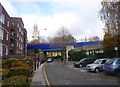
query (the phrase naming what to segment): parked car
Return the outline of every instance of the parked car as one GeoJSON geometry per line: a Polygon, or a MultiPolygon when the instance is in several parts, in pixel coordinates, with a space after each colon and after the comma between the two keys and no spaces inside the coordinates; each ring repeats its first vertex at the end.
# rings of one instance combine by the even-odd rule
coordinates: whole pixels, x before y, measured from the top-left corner
{"type": "Polygon", "coordinates": [[[86,67],[86,68],[88,71],[92,71],[99,72],[103,70],[103,66],[106,62],[108,59],[109,58],[106,58],[102,59],[98,59],[91,64],[88,64],[86,67]]]}
{"type": "Polygon", "coordinates": [[[49,63],[53,61],[53,58],[47,58],[47,62],[49,63]]]}
{"type": "Polygon", "coordinates": [[[79,61],[74,63],[74,67],[84,67],[88,64],[92,63],[97,59],[91,58],[84,58],[79,61]]]}
{"type": "Polygon", "coordinates": [[[115,74],[116,75],[120,75],[120,58],[112,58],[108,60],[103,67],[103,70],[107,73],[115,74]]]}

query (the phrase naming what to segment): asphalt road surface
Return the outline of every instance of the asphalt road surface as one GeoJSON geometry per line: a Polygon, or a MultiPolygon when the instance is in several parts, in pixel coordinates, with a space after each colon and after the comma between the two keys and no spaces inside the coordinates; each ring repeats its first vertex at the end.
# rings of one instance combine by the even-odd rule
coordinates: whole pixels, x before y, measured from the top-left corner
{"type": "Polygon", "coordinates": [[[48,79],[50,83],[50,85],[118,85],[119,81],[118,83],[118,77],[106,75],[102,73],[95,73],[87,72],[85,68],[78,69],[71,66],[73,65],[65,65],[59,62],[50,62],[52,63],[47,63],[46,66],[46,72],[48,79]]]}

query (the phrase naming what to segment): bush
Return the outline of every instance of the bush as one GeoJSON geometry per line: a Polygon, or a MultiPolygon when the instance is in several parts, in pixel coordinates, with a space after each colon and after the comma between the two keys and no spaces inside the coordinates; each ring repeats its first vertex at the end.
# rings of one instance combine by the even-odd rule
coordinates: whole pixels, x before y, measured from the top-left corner
{"type": "Polygon", "coordinates": [[[3,60],[2,63],[2,68],[7,69],[11,68],[11,64],[17,62],[19,60],[15,58],[11,58],[9,59],[3,60]]]}
{"type": "Polygon", "coordinates": [[[29,67],[29,65],[20,61],[18,61],[16,62],[11,64],[11,67],[29,67]]]}
{"type": "Polygon", "coordinates": [[[29,64],[29,68],[31,73],[33,72],[33,59],[31,58],[24,58],[22,61],[27,64],[29,64]]]}
{"type": "Polygon", "coordinates": [[[29,87],[29,85],[27,84],[29,84],[27,80],[27,77],[25,76],[19,75],[17,76],[13,76],[9,78],[3,80],[2,85],[2,87],[6,86],[11,87],[13,86],[18,87],[29,87]]]}
{"type": "Polygon", "coordinates": [[[8,76],[9,72],[9,69],[2,69],[2,79],[3,79],[8,76]]]}
{"type": "Polygon", "coordinates": [[[24,57],[23,62],[29,64],[31,66],[33,66],[33,59],[31,58],[25,58],[24,57]]]}
{"type": "Polygon", "coordinates": [[[9,69],[9,76],[21,75],[28,76],[31,74],[30,69],[25,67],[13,67],[9,69]]]}
{"type": "Polygon", "coordinates": [[[80,61],[79,60],[86,57],[87,56],[85,51],[80,51],[70,50],[68,53],[68,54],[70,58],[70,60],[76,61],[80,61]]]}

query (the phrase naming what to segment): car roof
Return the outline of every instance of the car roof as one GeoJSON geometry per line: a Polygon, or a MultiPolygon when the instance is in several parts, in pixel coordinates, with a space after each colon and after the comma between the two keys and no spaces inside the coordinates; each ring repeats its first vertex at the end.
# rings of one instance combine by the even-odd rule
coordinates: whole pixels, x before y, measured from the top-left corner
{"type": "Polygon", "coordinates": [[[111,59],[115,59],[113,60],[119,59],[120,59],[120,58],[109,58],[111,59]]]}
{"type": "Polygon", "coordinates": [[[100,59],[95,59],[98,60],[108,60],[110,58],[102,58],[100,59]]]}

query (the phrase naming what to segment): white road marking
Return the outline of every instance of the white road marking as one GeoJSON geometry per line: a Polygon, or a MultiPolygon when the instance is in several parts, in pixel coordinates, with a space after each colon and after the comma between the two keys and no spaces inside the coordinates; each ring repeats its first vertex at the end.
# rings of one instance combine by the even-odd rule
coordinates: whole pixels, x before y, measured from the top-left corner
{"type": "Polygon", "coordinates": [[[81,72],[85,72],[85,70],[80,70],[81,72]]]}

